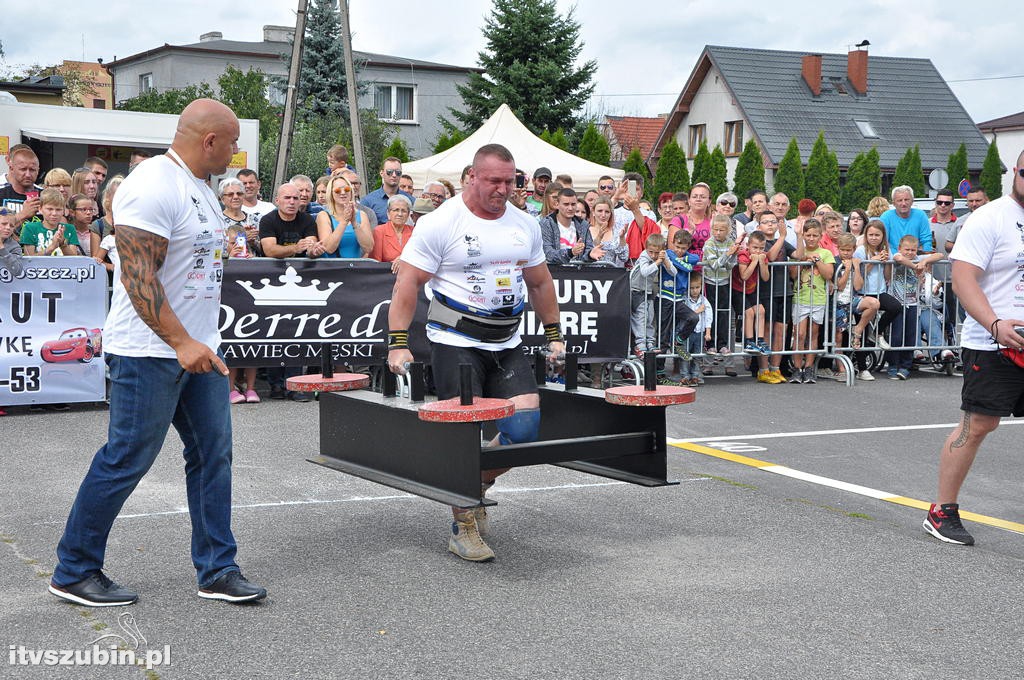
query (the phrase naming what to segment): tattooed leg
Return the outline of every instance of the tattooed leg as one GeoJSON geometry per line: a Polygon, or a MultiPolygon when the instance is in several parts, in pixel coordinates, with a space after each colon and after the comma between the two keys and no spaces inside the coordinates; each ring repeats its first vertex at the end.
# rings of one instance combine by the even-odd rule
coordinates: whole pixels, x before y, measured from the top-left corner
{"type": "Polygon", "coordinates": [[[941,504],[957,502],[958,494],[974,460],[980,445],[988,433],[995,429],[999,423],[999,417],[975,413],[963,412],[961,423],[957,427],[947,438],[941,452],[939,474],[938,502],[941,504]]]}

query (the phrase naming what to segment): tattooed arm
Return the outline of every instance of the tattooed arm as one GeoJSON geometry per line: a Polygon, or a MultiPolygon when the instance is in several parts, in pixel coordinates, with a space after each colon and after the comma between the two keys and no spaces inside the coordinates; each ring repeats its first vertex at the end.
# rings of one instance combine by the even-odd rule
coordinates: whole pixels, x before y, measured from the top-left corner
{"type": "Polygon", "coordinates": [[[115,243],[121,259],[121,281],[135,310],[144,323],[162,340],[175,350],[179,363],[183,369],[193,373],[204,373],[213,369],[227,376],[227,369],[213,350],[189,335],[167,301],[164,288],[157,275],[167,256],[168,240],[151,232],[117,224],[115,231],[115,243]]]}

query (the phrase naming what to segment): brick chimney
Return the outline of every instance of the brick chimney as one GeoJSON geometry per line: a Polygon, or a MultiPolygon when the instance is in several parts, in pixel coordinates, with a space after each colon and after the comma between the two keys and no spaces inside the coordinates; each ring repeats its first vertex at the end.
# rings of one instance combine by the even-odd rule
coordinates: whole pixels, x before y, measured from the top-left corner
{"type": "Polygon", "coordinates": [[[848,78],[856,92],[860,95],[866,95],[868,90],[868,52],[866,50],[855,50],[848,52],[848,78]]]}
{"type": "Polygon", "coordinates": [[[223,39],[223,35],[222,32],[216,31],[212,31],[202,34],[200,37],[200,42],[205,42],[218,41],[223,39]]]}
{"type": "Polygon", "coordinates": [[[822,66],[822,56],[819,54],[810,54],[802,56],[802,74],[803,78],[812,92],[814,96],[819,96],[821,92],[822,66]]]}

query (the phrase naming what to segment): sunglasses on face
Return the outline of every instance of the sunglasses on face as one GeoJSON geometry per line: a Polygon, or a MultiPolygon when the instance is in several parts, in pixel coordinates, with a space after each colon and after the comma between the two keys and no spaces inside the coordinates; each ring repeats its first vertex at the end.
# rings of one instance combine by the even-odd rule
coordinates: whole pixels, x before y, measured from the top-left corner
{"type": "Polygon", "coordinates": [[[400,177],[402,173],[401,174],[401,170],[395,169],[390,169],[382,171],[387,175],[394,177],[400,177]]]}
{"type": "Polygon", "coordinates": [[[614,190],[615,186],[614,184],[605,184],[603,185],[599,185],[599,189],[604,190],[614,190]]]}
{"type": "Polygon", "coordinates": [[[239,192],[235,191],[237,192],[227,192],[222,195],[225,197],[236,197],[243,196],[243,192],[239,192]]]}
{"type": "Polygon", "coordinates": [[[953,201],[944,201],[936,200],[936,205],[943,206],[949,206],[953,205],[953,201]]]}
{"type": "Polygon", "coordinates": [[[720,202],[719,200],[719,205],[725,206],[736,207],[737,203],[725,200],[721,200],[720,202]]]}
{"type": "Polygon", "coordinates": [[[338,194],[347,193],[351,193],[351,188],[347,186],[337,186],[333,188],[333,193],[338,194]]]}

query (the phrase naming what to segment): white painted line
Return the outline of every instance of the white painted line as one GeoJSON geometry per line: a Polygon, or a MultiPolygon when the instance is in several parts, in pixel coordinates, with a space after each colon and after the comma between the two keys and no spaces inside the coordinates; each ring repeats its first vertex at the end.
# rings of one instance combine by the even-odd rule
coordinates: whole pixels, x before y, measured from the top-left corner
{"type": "Polygon", "coordinates": [[[759,468],[764,471],[778,474],[805,481],[878,499],[886,499],[899,495],[890,492],[882,491],[809,473],[779,465],[773,465],[759,468]]]}
{"type": "MultiPolygon", "coordinates": [[[[287,501],[278,501],[258,503],[232,505],[232,510],[261,508],[363,502],[387,500],[414,499],[418,497],[413,494],[402,494],[371,496],[360,496],[337,499],[311,499],[287,501]]],[[[624,485],[628,483],[620,481],[603,482],[580,484],[568,484],[538,487],[504,487],[496,486],[491,490],[500,494],[507,494],[526,493],[624,485]]],[[[118,515],[115,519],[133,519],[188,514],[188,508],[179,508],[174,510],[146,513],[124,514],[118,515]]]]}
{"type": "MultiPolygon", "coordinates": [[[[936,424],[896,426],[807,431],[770,433],[725,435],[710,437],[688,438],[675,439],[671,438],[667,440],[669,444],[709,442],[723,441],[734,442],[744,442],[750,440],[832,435],[841,434],[854,434],[876,432],[905,431],[935,429],[954,429],[960,422],[936,424]]],[[[1020,418],[1008,419],[1000,420],[1000,425],[1007,425],[1024,424],[1024,419],[1020,418]]]]}

